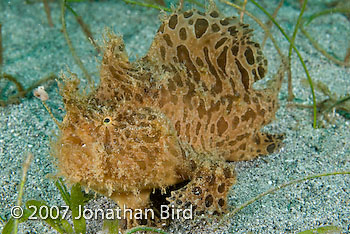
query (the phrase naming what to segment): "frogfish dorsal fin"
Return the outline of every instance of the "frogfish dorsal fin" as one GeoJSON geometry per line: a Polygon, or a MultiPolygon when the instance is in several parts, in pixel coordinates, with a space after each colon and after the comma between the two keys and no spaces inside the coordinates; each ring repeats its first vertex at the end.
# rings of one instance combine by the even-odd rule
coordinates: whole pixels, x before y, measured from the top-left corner
{"type": "Polygon", "coordinates": [[[222,81],[226,77],[234,77],[234,79],[241,79],[242,88],[246,90],[250,89],[255,81],[262,79],[265,75],[267,71],[267,61],[264,57],[260,48],[259,44],[250,40],[252,30],[248,28],[248,25],[240,23],[236,17],[223,17],[215,10],[204,13],[194,10],[181,13],[174,13],[166,19],[160,27],[153,43],[147,55],[147,59],[159,64],[162,67],[169,67],[173,69],[178,66],[184,66],[188,75],[186,76],[197,83],[201,82],[215,94],[222,91],[222,81]],[[207,72],[210,73],[210,77],[203,74],[207,72]]]}
{"type": "Polygon", "coordinates": [[[114,35],[110,35],[106,46],[101,65],[100,74],[100,85],[96,93],[96,98],[102,101],[107,100],[115,99],[119,100],[131,100],[134,90],[138,86],[137,84],[141,82],[136,79],[133,73],[135,73],[135,69],[133,69],[133,65],[129,61],[122,38],[114,35]]]}

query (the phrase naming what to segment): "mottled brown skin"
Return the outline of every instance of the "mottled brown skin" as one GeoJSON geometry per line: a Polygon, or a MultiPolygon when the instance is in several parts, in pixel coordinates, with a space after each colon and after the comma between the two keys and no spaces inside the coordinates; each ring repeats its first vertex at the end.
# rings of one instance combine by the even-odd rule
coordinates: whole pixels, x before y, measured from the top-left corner
{"type": "Polygon", "coordinates": [[[249,160],[259,155],[265,155],[272,152],[276,147],[275,141],[265,134],[260,133],[260,128],[270,122],[274,116],[277,108],[277,92],[275,87],[259,91],[252,88],[254,82],[263,78],[267,70],[267,61],[263,56],[259,45],[250,40],[250,29],[235,18],[220,18],[218,12],[214,11],[205,15],[194,12],[172,15],[161,27],[146,58],[163,69],[169,72],[170,78],[162,80],[160,86],[161,97],[157,103],[159,108],[167,115],[174,124],[178,135],[182,141],[187,142],[199,152],[214,152],[229,161],[249,160]],[[181,74],[182,67],[178,64],[182,64],[187,73],[181,74]]]}
{"type": "MultiPolygon", "coordinates": [[[[255,81],[263,78],[267,70],[267,63],[258,44],[250,40],[250,30],[247,25],[239,23],[236,18],[222,18],[215,10],[204,13],[193,11],[175,13],[164,20],[147,55],[138,61],[130,63],[124,49],[124,44],[120,38],[112,36],[106,46],[101,68],[101,81],[99,87],[88,95],[79,95],[77,79],[67,80],[60,85],[67,113],[62,124],[61,134],[53,146],[53,153],[57,158],[60,171],[72,184],[78,182],[85,186],[108,196],[115,200],[122,207],[137,208],[156,207],[158,201],[150,198],[150,194],[156,190],[162,191],[170,204],[180,208],[185,208],[192,204],[196,214],[222,214],[227,208],[227,194],[235,179],[233,167],[228,161],[249,160],[257,156],[271,153],[278,145],[280,140],[271,135],[260,132],[261,127],[273,120],[277,105],[277,96],[283,76],[283,68],[270,83],[270,87],[263,90],[255,90],[252,86],[255,81]]],[[[134,220],[129,220],[127,227],[138,225],[134,220]]]]}

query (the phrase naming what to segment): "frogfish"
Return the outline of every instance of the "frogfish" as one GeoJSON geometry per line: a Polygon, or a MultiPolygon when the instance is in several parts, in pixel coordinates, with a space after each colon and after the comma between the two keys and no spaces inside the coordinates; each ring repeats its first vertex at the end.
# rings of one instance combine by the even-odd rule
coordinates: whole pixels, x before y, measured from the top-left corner
{"type": "MultiPolygon", "coordinates": [[[[69,183],[79,183],[86,188],[95,191],[112,199],[121,207],[136,209],[152,208],[157,210],[161,204],[183,209],[191,207],[195,215],[221,215],[227,211],[229,189],[236,181],[233,161],[250,160],[256,157],[274,152],[281,143],[281,136],[260,132],[261,128],[273,120],[278,106],[278,96],[283,76],[282,69],[271,79],[268,86],[262,89],[253,89],[253,83],[263,78],[267,72],[267,61],[264,56],[260,45],[251,39],[252,31],[247,24],[242,23],[235,17],[224,17],[215,9],[210,9],[205,12],[194,10],[174,12],[163,20],[146,55],[138,60],[130,62],[121,36],[109,35],[105,47],[100,69],[100,84],[90,92],[79,91],[79,80],[75,77],[67,78],[59,84],[66,112],[58,137],[52,144],[52,153],[57,160],[59,172],[69,183]]],[[[125,221],[124,225],[127,229],[140,224],[158,226],[163,220],[136,220],[132,218],[125,221]]]]}

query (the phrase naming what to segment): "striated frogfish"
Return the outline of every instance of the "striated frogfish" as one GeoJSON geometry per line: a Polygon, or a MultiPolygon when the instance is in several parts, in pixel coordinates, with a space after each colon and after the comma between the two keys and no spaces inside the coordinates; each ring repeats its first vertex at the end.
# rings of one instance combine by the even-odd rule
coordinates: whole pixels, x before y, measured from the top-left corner
{"type": "MultiPolygon", "coordinates": [[[[268,87],[258,90],[253,88],[253,84],[264,77],[267,72],[267,63],[259,44],[251,40],[252,31],[247,24],[243,24],[235,17],[224,17],[214,8],[204,13],[196,10],[184,11],[176,11],[164,19],[147,54],[134,62],[130,62],[121,37],[110,35],[106,43],[100,70],[100,83],[93,91],[84,94],[78,89],[79,82],[77,78],[66,79],[60,83],[60,90],[66,110],[60,134],[52,145],[52,152],[56,158],[60,173],[71,183],[78,183],[87,188],[110,197],[121,207],[133,209],[142,209],[146,208],[159,209],[161,204],[183,209],[191,207],[195,215],[219,215],[226,212],[228,191],[235,182],[235,176],[232,161],[249,160],[261,155],[266,155],[278,148],[282,137],[260,132],[261,128],[272,121],[278,107],[277,98],[283,76],[282,68],[272,79],[268,87]]],[[[158,218],[138,221],[132,218],[125,221],[124,227],[131,227],[141,224],[157,226],[164,221],[158,218]]]]}

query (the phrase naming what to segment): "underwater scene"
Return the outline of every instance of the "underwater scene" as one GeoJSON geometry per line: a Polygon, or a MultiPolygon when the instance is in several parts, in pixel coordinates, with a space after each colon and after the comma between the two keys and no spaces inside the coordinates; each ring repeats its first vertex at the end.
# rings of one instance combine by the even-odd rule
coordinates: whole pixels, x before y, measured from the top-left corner
{"type": "Polygon", "coordinates": [[[57,233],[81,234],[148,233],[176,234],[181,233],[350,233],[350,0],[0,0],[0,232],[4,234],[57,233]]]}

